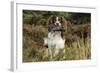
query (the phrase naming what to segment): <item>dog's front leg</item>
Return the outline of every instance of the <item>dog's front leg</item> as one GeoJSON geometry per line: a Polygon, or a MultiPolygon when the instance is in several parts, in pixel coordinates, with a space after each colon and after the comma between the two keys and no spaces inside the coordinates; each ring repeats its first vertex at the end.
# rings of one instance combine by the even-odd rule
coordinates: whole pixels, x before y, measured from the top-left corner
{"type": "Polygon", "coordinates": [[[51,61],[53,57],[52,49],[48,49],[48,55],[50,58],[51,61]]]}
{"type": "Polygon", "coordinates": [[[59,49],[55,49],[54,52],[54,56],[57,56],[59,53],[59,49]]]}

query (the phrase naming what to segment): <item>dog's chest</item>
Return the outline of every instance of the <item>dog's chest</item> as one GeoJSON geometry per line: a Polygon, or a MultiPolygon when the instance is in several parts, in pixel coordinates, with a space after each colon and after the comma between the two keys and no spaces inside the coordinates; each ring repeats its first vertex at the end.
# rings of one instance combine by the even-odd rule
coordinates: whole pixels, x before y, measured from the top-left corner
{"type": "Polygon", "coordinates": [[[63,49],[64,47],[65,40],[63,38],[62,40],[61,33],[59,32],[51,32],[53,33],[49,32],[48,35],[48,47],[49,49],[53,48],[58,49],[63,49]]]}

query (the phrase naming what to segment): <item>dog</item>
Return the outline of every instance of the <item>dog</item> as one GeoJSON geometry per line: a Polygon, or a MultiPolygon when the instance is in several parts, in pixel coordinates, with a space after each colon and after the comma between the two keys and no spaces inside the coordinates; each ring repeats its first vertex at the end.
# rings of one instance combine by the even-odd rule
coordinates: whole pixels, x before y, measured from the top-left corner
{"type": "Polygon", "coordinates": [[[56,30],[61,31],[61,35],[63,39],[64,38],[63,35],[64,37],[64,32],[67,31],[67,22],[65,18],[61,16],[50,16],[47,22],[48,28],[48,32],[55,31],[55,30],[58,31],[56,30]]]}
{"type": "Polygon", "coordinates": [[[53,16],[49,17],[47,24],[48,26],[48,38],[45,38],[44,41],[46,42],[44,43],[48,45],[48,51],[49,55],[53,55],[50,57],[52,57],[58,54],[60,50],[64,49],[65,43],[64,33],[67,29],[67,22],[64,17],[58,16],[53,16]]]}

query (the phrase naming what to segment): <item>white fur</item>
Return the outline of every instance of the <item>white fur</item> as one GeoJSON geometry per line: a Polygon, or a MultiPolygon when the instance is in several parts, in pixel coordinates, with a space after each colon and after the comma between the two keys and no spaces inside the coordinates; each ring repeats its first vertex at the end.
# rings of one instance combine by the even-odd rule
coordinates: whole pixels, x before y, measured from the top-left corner
{"type": "Polygon", "coordinates": [[[44,46],[48,45],[48,38],[44,38],[44,46]]]}
{"type": "Polygon", "coordinates": [[[51,58],[59,53],[60,49],[64,49],[65,39],[62,39],[61,34],[61,32],[57,31],[55,32],[49,32],[48,35],[48,54],[51,55],[51,58]]]}
{"type": "Polygon", "coordinates": [[[51,58],[53,54],[54,55],[58,54],[58,53],[60,49],[64,49],[65,39],[62,39],[61,34],[61,32],[59,31],[55,31],[57,32],[49,32],[48,34],[48,38],[44,38],[44,46],[47,45],[48,45],[48,54],[51,55],[51,58]]]}
{"type": "Polygon", "coordinates": [[[48,35],[48,47],[49,49],[53,48],[58,49],[63,49],[64,48],[65,40],[66,39],[62,39],[61,34],[61,32],[57,31],[55,32],[49,32],[48,35]]]}

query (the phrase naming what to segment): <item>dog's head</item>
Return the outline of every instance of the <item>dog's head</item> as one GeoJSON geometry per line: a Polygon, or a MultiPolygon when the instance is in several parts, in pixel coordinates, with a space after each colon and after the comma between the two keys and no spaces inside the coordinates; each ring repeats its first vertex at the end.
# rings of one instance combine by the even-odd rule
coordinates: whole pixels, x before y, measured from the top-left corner
{"type": "Polygon", "coordinates": [[[48,30],[49,32],[54,31],[66,31],[67,29],[67,22],[64,17],[60,16],[51,16],[48,20],[47,25],[48,23],[48,30]]]}

